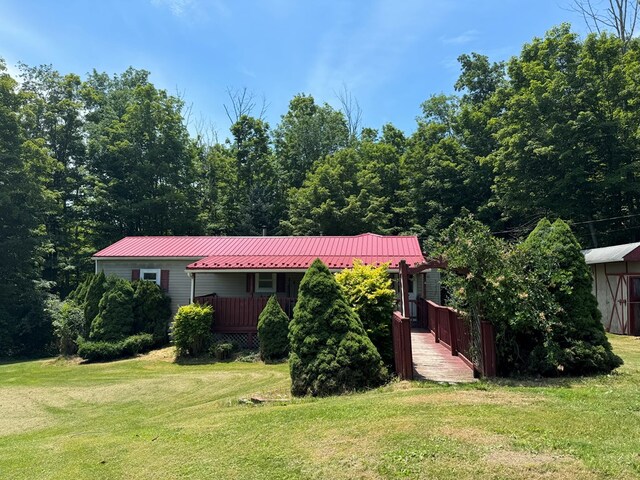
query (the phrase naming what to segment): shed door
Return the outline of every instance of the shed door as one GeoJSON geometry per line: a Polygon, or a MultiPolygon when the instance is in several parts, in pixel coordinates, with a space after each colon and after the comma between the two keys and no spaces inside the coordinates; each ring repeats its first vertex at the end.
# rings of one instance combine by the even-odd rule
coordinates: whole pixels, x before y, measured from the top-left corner
{"type": "Polygon", "coordinates": [[[613,301],[609,318],[606,327],[606,331],[612,333],[630,335],[629,324],[629,314],[631,313],[629,309],[628,299],[630,290],[630,284],[629,279],[635,277],[629,277],[624,274],[607,274],[607,281],[609,290],[613,301]]]}
{"type": "Polygon", "coordinates": [[[629,277],[629,315],[630,335],[640,335],[640,277],[629,277]]]}

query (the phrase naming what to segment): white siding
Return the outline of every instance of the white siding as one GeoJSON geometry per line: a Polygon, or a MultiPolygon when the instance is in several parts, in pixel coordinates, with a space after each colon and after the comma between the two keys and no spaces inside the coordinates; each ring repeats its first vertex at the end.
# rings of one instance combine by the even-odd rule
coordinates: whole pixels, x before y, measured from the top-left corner
{"type": "Polygon", "coordinates": [[[223,273],[200,272],[202,273],[196,273],[196,296],[205,295],[214,293],[218,296],[223,297],[244,297],[248,296],[246,289],[246,273],[233,272],[223,273]]]}
{"type": "MultiPolygon", "coordinates": [[[[193,260],[105,260],[97,260],[97,272],[104,271],[106,275],[114,275],[131,281],[133,269],[160,269],[169,271],[169,286],[167,294],[171,297],[171,304],[174,314],[180,306],[188,304],[190,299],[191,282],[185,270],[187,265],[193,260]]],[[[246,273],[199,273],[196,278],[196,295],[203,295],[211,293],[215,293],[220,296],[246,296],[246,273]]]]}
{"type": "Polygon", "coordinates": [[[425,281],[424,294],[426,300],[430,300],[438,304],[441,304],[441,280],[440,271],[437,269],[428,269],[425,273],[425,281]]]}
{"type": "MultiPolygon", "coordinates": [[[[97,261],[97,272],[104,271],[106,275],[114,275],[127,280],[131,280],[133,269],[154,269],[169,270],[169,284],[168,293],[172,301],[172,309],[174,314],[180,306],[188,304],[190,299],[191,280],[185,271],[187,265],[193,262],[193,260],[106,260],[102,259],[97,261]]],[[[245,297],[249,295],[246,290],[246,273],[236,272],[215,273],[207,272],[196,272],[195,282],[196,286],[195,295],[200,296],[214,293],[222,297],[245,297]]],[[[303,273],[286,273],[285,284],[290,297],[297,296],[298,285],[303,276],[303,273]]]]}
{"type": "Polygon", "coordinates": [[[103,271],[107,275],[114,275],[127,280],[132,280],[132,269],[160,269],[169,271],[169,286],[167,294],[171,297],[171,302],[172,310],[175,314],[179,306],[188,304],[190,296],[190,280],[185,271],[185,267],[192,261],[184,260],[156,260],[152,261],[146,260],[137,261],[133,260],[101,260],[97,260],[97,272],[103,271]]]}

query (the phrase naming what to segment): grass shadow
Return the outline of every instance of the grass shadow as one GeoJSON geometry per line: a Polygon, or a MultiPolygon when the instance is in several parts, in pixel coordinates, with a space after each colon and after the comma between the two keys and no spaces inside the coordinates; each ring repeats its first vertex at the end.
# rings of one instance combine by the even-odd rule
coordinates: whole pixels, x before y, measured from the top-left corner
{"type": "Polygon", "coordinates": [[[615,371],[609,374],[597,374],[578,376],[550,377],[504,377],[486,378],[475,384],[480,390],[485,386],[508,387],[533,388],[571,388],[576,385],[579,385],[588,380],[621,375],[615,371]]]}
{"type": "Polygon", "coordinates": [[[174,363],[180,365],[207,365],[221,363],[229,363],[233,361],[232,358],[221,360],[215,358],[210,356],[200,356],[198,357],[176,357],[173,362],[174,363]]]}

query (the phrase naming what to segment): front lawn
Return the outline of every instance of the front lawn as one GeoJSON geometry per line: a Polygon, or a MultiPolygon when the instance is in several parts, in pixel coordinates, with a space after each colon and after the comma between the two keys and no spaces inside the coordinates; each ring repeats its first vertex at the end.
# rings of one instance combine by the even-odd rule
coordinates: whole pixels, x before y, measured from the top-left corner
{"type": "Polygon", "coordinates": [[[319,400],[309,399],[261,405],[242,404],[239,400],[254,395],[273,397],[289,393],[288,366],[239,363],[177,365],[167,349],[134,359],[104,364],[80,365],[71,361],[53,360],[0,364],[0,479],[75,479],[86,478],[123,479],[204,478],[237,479],[288,478],[546,478],[640,478],[640,339],[611,336],[615,351],[627,362],[615,375],[584,379],[535,382],[483,382],[462,386],[409,383],[398,383],[367,393],[319,400]]]}

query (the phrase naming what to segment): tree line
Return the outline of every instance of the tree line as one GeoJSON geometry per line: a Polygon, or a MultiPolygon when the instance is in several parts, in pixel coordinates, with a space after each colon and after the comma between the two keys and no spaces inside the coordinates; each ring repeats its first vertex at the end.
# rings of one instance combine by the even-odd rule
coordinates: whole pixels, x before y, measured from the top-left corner
{"type": "Polygon", "coordinates": [[[45,300],[47,292],[65,297],[92,268],[90,254],[127,235],[260,235],[264,227],[270,235],[342,235],[369,232],[384,234],[416,234],[424,241],[438,234],[463,212],[471,212],[499,236],[525,236],[542,216],[569,220],[584,247],[640,240],[640,107],[640,42],[601,32],[581,38],[564,24],[524,45],[519,55],[503,63],[475,53],[460,55],[460,72],[454,95],[434,94],[422,104],[414,133],[408,134],[388,123],[379,129],[360,126],[360,112],[350,96],[342,98],[341,108],[318,102],[309,94],[296,95],[276,126],[270,126],[251,98],[235,93],[227,110],[232,124],[226,141],[210,141],[205,134],[190,134],[184,100],[153,85],[147,71],[131,68],[115,76],[94,71],[84,76],[60,73],[51,66],[20,66],[18,78],[13,78],[0,61],[0,299],[0,354],[32,350],[46,324],[45,300]]]}

